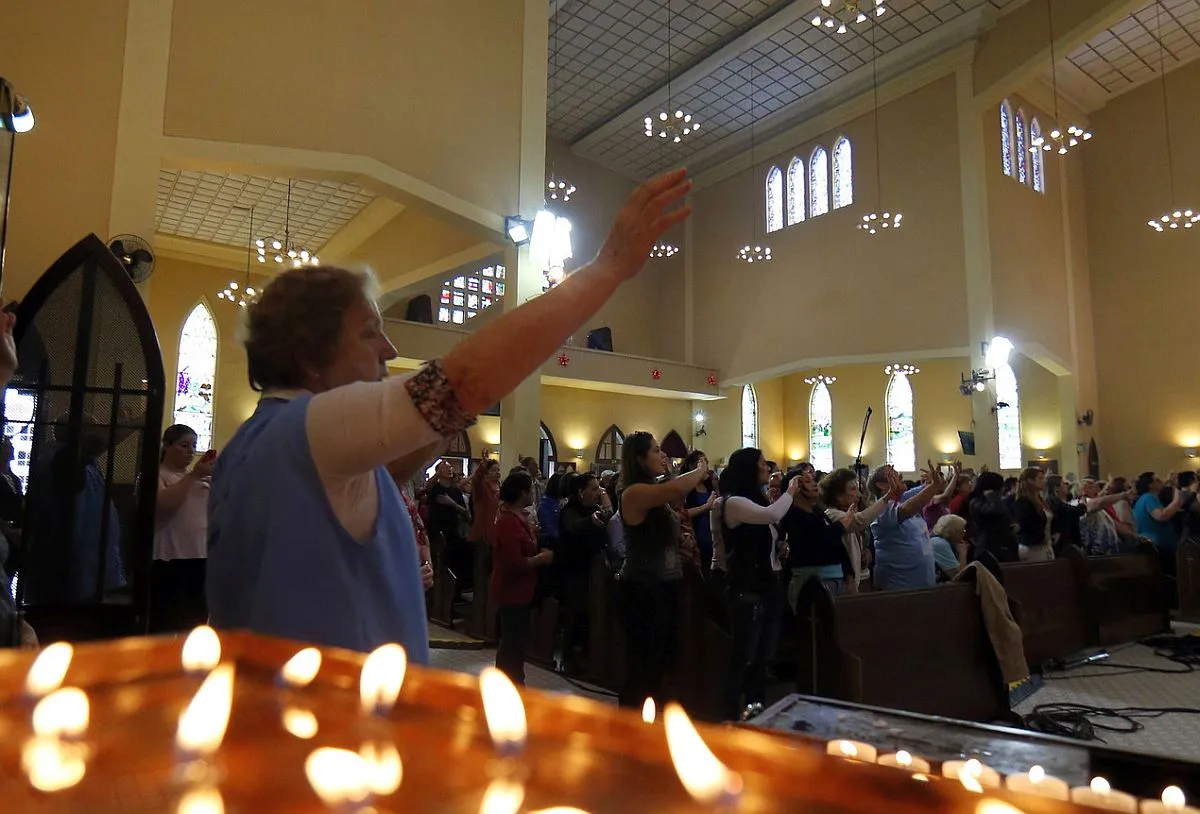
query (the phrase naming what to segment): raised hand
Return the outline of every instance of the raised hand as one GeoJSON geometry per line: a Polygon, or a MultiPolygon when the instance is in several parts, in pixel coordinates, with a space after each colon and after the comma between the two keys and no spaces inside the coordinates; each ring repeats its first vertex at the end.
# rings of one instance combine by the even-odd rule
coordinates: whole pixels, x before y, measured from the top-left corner
{"type": "Polygon", "coordinates": [[[927,460],[927,465],[925,470],[923,470],[923,474],[927,474],[929,478],[929,482],[936,489],[944,488],[945,484],[945,480],[939,468],[934,466],[931,460],[927,460]]]}
{"type": "Polygon", "coordinates": [[[691,191],[691,181],[687,179],[686,168],[659,175],[636,188],[619,212],[609,235],[599,253],[597,258],[610,264],[622,280],[635,276],[647,261],[650,249],[666,231],[686,219],[691,214],[691,206],[672,208],[691,191]]]}

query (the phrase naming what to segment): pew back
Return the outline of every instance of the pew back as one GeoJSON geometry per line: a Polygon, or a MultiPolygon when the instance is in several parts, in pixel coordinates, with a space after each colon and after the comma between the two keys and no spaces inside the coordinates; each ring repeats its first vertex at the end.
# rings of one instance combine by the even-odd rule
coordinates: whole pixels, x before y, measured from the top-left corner
{"type": "Polygon", "coordinates": [[[1081,564],[1074,557],[1064,557],[1049,562],[1029,563],[1006,563],[1001,566],[1006,592],[1017,607],[1015,615],[1023,633],[1023,644],[1027,662],[1031,670],[1038,670],[1045,664],[1085,649],[1095,642],[1094,624],[1089,619],[1083,598],[1081,564]]]}
{"type": "Polygon", "coordinates": [[[1096,645],[1105,646],[1133,641],[1170,630],[1169,600],[1158,552],[1152,545],[1145,544],[1135,553],[1086,559],[1086,600],[1096,624],[1096,645]]]}
{"type": "Polygon", "coordinates": [[[1180,544],[1177,556],[1177,573],[1179,600],[1179,619],[1189,622],[1200,622],[1200,545],[1194,539],[1189,539],[1180,544]]]}

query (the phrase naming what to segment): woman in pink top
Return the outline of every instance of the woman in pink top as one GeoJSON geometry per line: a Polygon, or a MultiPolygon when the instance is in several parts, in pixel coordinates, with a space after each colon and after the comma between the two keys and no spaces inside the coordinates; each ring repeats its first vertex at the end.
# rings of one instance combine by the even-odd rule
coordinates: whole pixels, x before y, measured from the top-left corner
{"type": "Polygon", "coordinates": [[[215,453],[208,452],[192,467],[197,439],[195,431],[186,425],[175,424],[164,431],[160,463],[151,587],[151,629],[157,632],[184,630],[204,623],[207,617],[205,594],[205,579],[207,548],[207,505],[215,453]]]}

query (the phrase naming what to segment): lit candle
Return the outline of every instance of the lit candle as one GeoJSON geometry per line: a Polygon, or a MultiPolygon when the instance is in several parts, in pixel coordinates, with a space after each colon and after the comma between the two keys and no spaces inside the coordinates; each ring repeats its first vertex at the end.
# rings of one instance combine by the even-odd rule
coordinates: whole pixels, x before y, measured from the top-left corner
{"type": "Polygon", "coordinates": [[[176,745],[183,759],[206,758],[215,753],[223,741],[229,718],[232,700],[234,677],[234,668],[230,663],[216,667],[210,672],[179,718],[176,736],[176,745]]]}
{"type": "Polygon", "coordinates": [[[521,696],[507,675],[495,668],[487,667],[480,674],[480,689],[486,721],[496,752],[503,757],[514,757],[523,752],[527,734],[526,714],[521,696]]]}
{"type": "Polygon", "coordinates": [[[392,643],[381,646],[368,655],[363,665],[360,677],[360,694],[361,706],[364,713],[385,716],[390,713],[397,699],[406,673],[407,661],[406,653],[400,645],[392,643]]]}
{"type": "Polygon", "coordinates": [[[359,756],[363,762],[365,782],[370,790],[377,796],[385,796],[393,794],[401,786],[403,771],[400,755],[394,743],[388,742],[366,742],[360,747],[359,756]]]}
{"type": "Polygon", "coordinates": [[[1141,814],[1200,814],[1200,809],[1186,805],[1186,797],[1183,791],[1177,786],[1168,786],[1162,791],[1161,800],[1143,800],[1140,805],[1141,814]]]}
{"type": "Polygon", "coordinates": [[[653,697],[647,697],[644,702],[642,709],[642,719],[645,724],[653,724],[656,719],[656,706],[653,697]]]}
{"type": "Polygon", "coordinates": [[[219,790],[211,785],[188,789],[181,798],[176,809],[176,814],[224,814],[225,810],[223,799],[219,790]]]}
{"type": "Polygon", "coordinates": [[[73,646],[65,642],[58,642],[48,646],[40,652],[31,666],[26,678],[25,687],[26,695],[31,698],[39,698],[52,692],[61,686],[73,656],[73,646]]]}
{"type": "Polygon", "coordinates": [[[86,694],[78,688],[62,688],[41,699],[35,707],[32,718],[32,726],[36,735],[49,737],[78,738],[86,732],[90,715],[90,706],[86,694]]]}
{"type": "Polygon", "coordinates": [[[928,773],[931,765],[926,761],[918,757],[914,757],[904,749],[892,754],[887,754],[879,757],[877,761],[879,765],[894,767],[921,773],[928,773]]]}
{"type": "Polygon", "coordinates": [[[1127,812],[1134,814],[1138,811],[1138,804],[1136,798],[1131,795],[1118,791],[1112,790],[1110,785],[1104,777],[1094,777],[1089,786],[1072,788],[1070,792],[1072,802],[1107,810],[1127,812]]]}
{"type": "Polygon", "coordinates": [[[973,758],[965,761],[946,761],[942,767],[942,776],[952,780],[957,779],[966,787],[973,791],[977,791],[976,786],[995,788],[1000,787],[1000,776],[997,771],[973,758]]]}
{"type": "Polygon", "coordinates": [[[1020,793],[1031,794],[1061,800],[1068,800],[1070,796],[1069,785],[1060,779],[1046,775],[1043,768],[1038,765],[1033,765],[1027,773],[1021,773],[1010,775],[1006,778],[1005,784],[1008,790],[1020,793]]]}
{"type": "Polygon", "coordinates": [[[34,736],[26,741],[22,748],[22,766],[31,785],[37,790],[49,793],[69,788],[80,782],[86,771],[87,748],[84,744],[63,739],[80,737],[88,730],[90,707],[86,694],[75,687],[55,690],[40,700],[34,710],[32,720],[34,736]]]}
{"type": "Polygon", "coordinates": [[[305,687],[313,681],[321,666],[322,658],[320,651],[314,647],[309,647],[301,650],[289,659],[281,669],[278,681],[284,686],[296,688],[305,687]]]}
{"type": "Polygon", "coordinates": [[[855,761],[871,763],[876,763],[877,751],[875,747],[869,744],[848,740],[837,740],[828,742],[827,747],[827,754],[836,756],[855,761]]]}
{"type": "Polygon", "coordinates": [[[330,808],[355,807],[365,804],[371,795],[367,777],[368,771],[360,755],[348,750],[323,746],[312,752],[305,761],[305,772],[310,785],[319,798],[330,808]]]}
{"type": "Polygon", "coordinates": [[[181,661],[184,670],[191,674],[206,673],[216,667],[220,660],[221,648],[219,637],[213,628],[205,625],[194,628],[189,634],[184,643],[181,653],[181,661]]]}
{"type": "Polygon", "coordinates": [[[681,706],[675,703],[668,703],[664,710],[664,724],[670,756],[678,777],[692,798],[703,804],[732,805],[739,797],[743,787],[743,780],[740,774],[731,770],[718,760],[705,743],[681,706]]]}
{"type": "Polygon", "coordinates": [[[517,814],[523,802],[525,792],[523,783],[508,777],[498,777],[492,780],[485,792],[479,810],[479,814],[517,814]]]}
{"type": "Polygon", "coordinates": [[[288,706],[282,712],[282,722],[285,730],[295,737],[306,740],[314,737],[319,729],[317,718],[311,711],[305,708],[294,706],[288,706]]]}

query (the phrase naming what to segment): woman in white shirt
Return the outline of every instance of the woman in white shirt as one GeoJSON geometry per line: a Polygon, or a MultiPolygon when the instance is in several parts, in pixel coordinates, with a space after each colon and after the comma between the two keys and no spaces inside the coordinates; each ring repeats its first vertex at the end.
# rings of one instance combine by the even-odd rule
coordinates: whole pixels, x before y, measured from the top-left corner
{"type": "Polygon", "coordinates": [[[184,630],[204,623],[207,617],[205,597],[205,578],[207,547],[207,506],[214,456],[208,453],[189,470],[196,453],[197,434],[187,425],[177,424],[168,427],[163,436],[159,473],[151,589],[152,596],[150,622],[152,630],[159,632],[184,630]]]}

